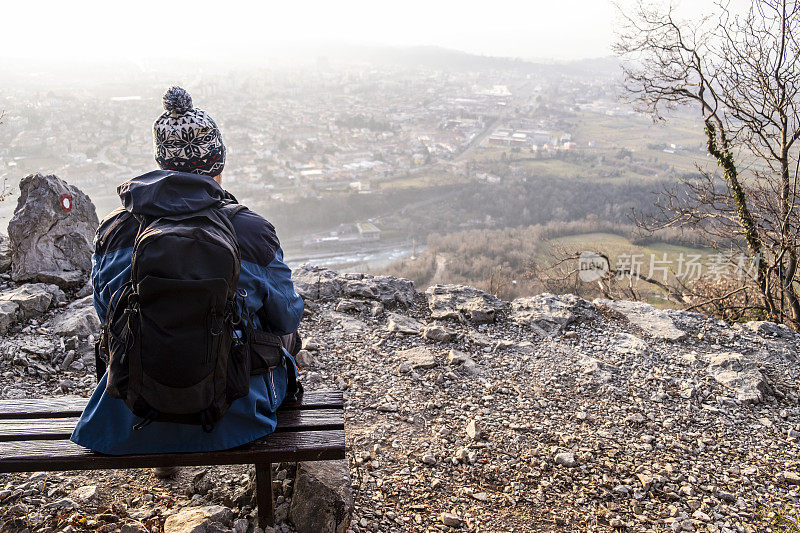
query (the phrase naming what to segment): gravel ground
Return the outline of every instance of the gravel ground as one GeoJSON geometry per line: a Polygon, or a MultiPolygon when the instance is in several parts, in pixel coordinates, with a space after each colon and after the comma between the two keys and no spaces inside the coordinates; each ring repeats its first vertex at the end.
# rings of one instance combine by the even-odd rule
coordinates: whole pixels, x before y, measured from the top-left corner
{"type": "MultiPolygon", "coordinates": [[[[547,296],[548,308],[531,320],[520,318],[518,306],[499,305],[493,324],[476,324],[462,315],[433,312],[422,293],[395,307],[361,293],[365,297],[340,297],[324,302],[309,301],[301,330],[307,348],[300,356],[306,389],[338,388],[344,390],[347,444],[355,502],[350,531],[510,531],[790,531],[798,510],[800,407],[799,337],[775,326],[730,326],[695,314],[675,312],[637,318],[606,305],[547,296]],[[686,334],[678,340],[666,340],[651,326],[662,319],[686,334]]],[[[255,530],[246,488],[250,477],[247,467],[185,468],[174,480],[160,481],[147,470],[0,476],[0,522],[8,531],[159,531],[166,517],[187,506],[218,504],[231,508],[240,532],[255,530]]],[[[63,306],[15,326],[0,341],[0,398],[89,395],[96,383],[88,339],[54,335],[49,326],[54,315],[64,312],[63,306]]],[[[294,465],[276,465],[279,518],[288,509],[294,465]]],[[[284,522],[277,531],[293,531],[284,522]]]]}

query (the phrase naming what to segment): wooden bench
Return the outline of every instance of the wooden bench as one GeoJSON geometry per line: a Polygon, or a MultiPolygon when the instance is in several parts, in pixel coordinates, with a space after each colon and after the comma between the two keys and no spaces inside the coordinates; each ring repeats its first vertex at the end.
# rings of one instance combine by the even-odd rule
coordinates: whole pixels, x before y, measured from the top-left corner
{"type": "Polygon", "coordinates": [[[256,472],[256,496],[260,524],[274,525],[274,514],[272,492],[271,463],[345,459],[345,448],[342,393],[338,391],[307,391],[299,401],[285,404],[277,411],[277,427],[275,433],[249,444],[229,450],[211,452],[114,456],[97,453],[77,445],[68,440],[88,400],[84,398],[69,398],[0,400],[0,473],[134,468],[244,464],[254,464],[256,472]]]}

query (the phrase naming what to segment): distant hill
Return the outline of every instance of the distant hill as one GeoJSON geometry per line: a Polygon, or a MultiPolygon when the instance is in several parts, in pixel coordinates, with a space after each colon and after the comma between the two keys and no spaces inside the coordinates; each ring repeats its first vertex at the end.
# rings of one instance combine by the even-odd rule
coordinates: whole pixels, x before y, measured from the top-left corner
{"type": "Polygon", "coordinates": [[[539,62],[519,58],[501,57],[473,54],[457,50],[434,46],[392,47],[384,46],[338,45],[326,50],[326,58],[336,61],[360,61],[385,65],[389,64],[412,67],[424,67],[437,70],[515,70],[538,74],[559,74],[572,76],[611,77],[619,75],[619,60],[614,57],[605,57],[563,62],[539,62]]]}

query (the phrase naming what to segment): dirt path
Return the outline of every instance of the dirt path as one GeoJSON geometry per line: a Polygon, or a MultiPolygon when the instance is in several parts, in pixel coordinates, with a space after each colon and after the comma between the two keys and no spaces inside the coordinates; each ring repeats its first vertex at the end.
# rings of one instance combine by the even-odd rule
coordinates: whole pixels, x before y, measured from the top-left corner
{"type": "Polygon", "coordinates": [[[444,277],[446,269],[447,261],[447,256],[440,254],[436,256],[436,269],[430,281],[430,285],[444,283],[444,277]]]}

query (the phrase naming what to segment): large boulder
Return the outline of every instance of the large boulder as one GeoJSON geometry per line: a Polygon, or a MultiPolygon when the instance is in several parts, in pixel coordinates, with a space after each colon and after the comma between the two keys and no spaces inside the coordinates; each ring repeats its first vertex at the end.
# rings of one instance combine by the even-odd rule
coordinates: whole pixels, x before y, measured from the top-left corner
{"type": "Polygon", "coordinates": [[[338,461],[304,462],[298,464],[294,491],[289,516],[298,533],[344,533],[348,530],[353,508],[353,497],[351,489],[349,466],[346,460],[338,461]]]}
{"type": "Polygon", "coordinates": [[[495,296],[470,286],[446,284],[444,285],[433,285],[426,290],[426,295],[432,318],[439,319],[452,318],[459,319],[463,318],[474,323],[490,323],[495,321],[499,312],[508,310],[509,304],[495,296]]]}
{"type": "Polygon", "coordinates": [[[760,372],[756,363],[742,354],[734,352],[721,352],[711,357],[707,371],[718,383],[730,390],[738,401],[743,402],[760,403],[771,390],[765,376],[760,372]]]}
{"type": "Polygon", "coordinates": [[[566,326],[579,320],[591,318],[596,314],[593,306],[587,301],[573,294],[557,295],[549,293],[543,293],[537,296],[514,299],[511,303],[511,319],[522,325],[535,325],[550,333],[555,333],[562,330],[566,326]]]}
{"type": "Polygon", "coordinates": [[[653,338],[671,341],[678,341],[686,338],[686,332],[678,328],[668,311],[657,308],[650,304],[641,302],[601,299],[595,299],[592,303],[598,307],[604,308],[624,315],[631,324],[639,328],[653,338]]]}
{"type": "Polygon", "coordinates": [[[340,273],[326,268],[308,264],[304,264],[294,270],[292,277],[296,291],[305,299],[322,301],[343,298],[353,298],[375,300],[389,306],[397,304],[407,306],[412,302],[416,294],[412,281],[391,276],[375,276],[359,273],[340,273]]]}
{"type": "Polygon", "coordinates": [[[22,179],[19,186],[20,194],[17,206],[8,226],[8,231],[12,253],[12,278],[16,281],[38,280],[56,284],[63,288],[79,287],[85,283],[86,274],[91,270],[92,241],[99,223],[94,206],[88,196],[77,188],[52,175],[32,174],[22,179]]]}

